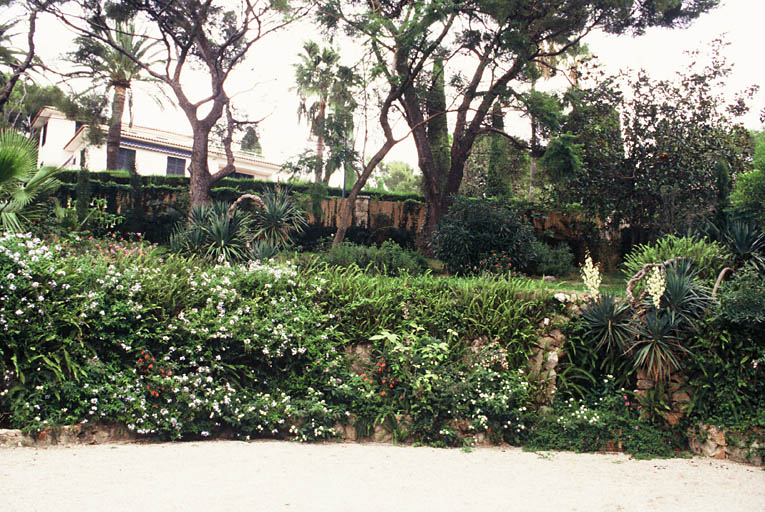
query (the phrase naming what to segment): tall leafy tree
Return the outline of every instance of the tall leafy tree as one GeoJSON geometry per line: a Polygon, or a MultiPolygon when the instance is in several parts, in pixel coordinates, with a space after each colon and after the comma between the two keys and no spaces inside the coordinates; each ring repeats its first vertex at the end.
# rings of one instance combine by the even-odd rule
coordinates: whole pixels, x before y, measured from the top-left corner
{"type": "Polygon", "coordinates": [[[40,63],[36,53],[35,39],[38,15],[59,0],[26,1],[0,0],[0,9],[2,13],[0,17],[0,72],[0,112],[3,111],[18,81],[31,69],[40,63]],[[11,36],[18,31],[26,32],[26,48],[18,48],[11,45],[11,36]],[[25,23],[22,23],[21,19],[4,19],[11,6],[17,6],[22,10],[25,23]]]}
{"type": "Polygon", "coordinates": [[[0,126],[10,127],[28,135],[32,132],[32,123],[36,115],[43,107],[52,105],[62,109],[67,99],[67,94],[56,85],[43,86],[23,78],[17,82],[5,107],[0,116],[0,126]]]}
{"type": "Polygon", "coordinates": [[[749,156],[749,134],[734,120],[747,111],[746,100],[754,90],[750,89],[732,103],[727,102],[720,94],[730,70],[719,53],[719,46],[713,46],[714,55],[709,65],[702,69],[692,67],[675,81],[653,80],[641,71],[627,85],[629,99],[624,99],[614,79],[602,80],[594,89],[575,89],[567,95],[574,106],[563,128],[568,131],[551,142],[544,157],[546,165],[555,177],[555,194],[560,201],[580,203],[587,212],[607,223],[614,229],[628,225],[632,234],[632,242],[642,242],[665,233],[684,232],[700,218],[720,212],[727,205],[730,183],[737,175],[746,170],[749,156]]]}
{"type": "MultiPolygon", "coordinates": [[[[423,173],[427,212],[425,235],[430,234],[461,184],[465,166],[477,137],[492,130],[488,119],[490,110],[497,98],[517,95],[525,83],[523,74],[530,63],[562,54],[580,43],[587,34],[597,27],[611,33],[639,33],[649,26],[675,27],[684,25],[717,4],[717,0],[679,0],[668,2],[633,0],[555,0],[547,2],[529,2],[525,0],[431,0],[389,1],[325,0],[321,10],[323,22],[332,27],[342,26],[346,31],[367,43],[380,77],[385,80],[389,93],[384,98],[381,110],[381,125],[384,132],[389,124],[390,104],[397,103],[412,134],[418,153],[419,166],[423,173]],[[454,107],[449,114],[454,116],[449,171],[445,186],[440,186],[433,148],[427,136],[427,123],[434,114],[428,111],[418,79],[436,55],[460,56],[459,63],[446,62],[444,66],[466,70],[453,78],[454,107]]],[[[366,167],[344,206],[335,242],[339,244],[351,219],[355,188],[362,186],[372,170],[366,167]]],[[[395,137],[387,135],[381,151],[395,143],[395,137]]]]}
{"type": "Polygon", "coordinates": [[[341,55],[331,47],[322,48],[312,40],[304,44],[304,53],[300,55],[301,62],[295,66],[295,79],[297,92],[301,100],[298,111],[299,120],[306,116],[309,122],[312,136],[316,138],[316,146],[314,158],[314,181],[327,184],[332,173],[354,157],[349,154],[350,148],[348,140],[353,131],[353,112],[356,107],[353,91],[358,79],[352,69],[339,63],[341,55]],[[325,157],[325,152],[328,147],[330,151],[329,157],[325,157]]]}
{"type": "Polygon", "coordinates": [[[90,37],[119,50],[124,50],[108,28],[108,18],[124,20],[137,15],[145,19],[158,30],[162,51],[162,66],[152,66],[133,53],[123,52],[150,76],[164,83],[172,92],[179,108],[184,112],[193,133],[192,151],[189,168],[190,178],[190,204],[194,206],[211,202],[210,190],[214,182],[235,172],[232,144],[234,133],[244,122],[235,118],[230,98],[225,86],[232,73],[245,59],[252,47],[269,34],[281,28],[306,12],[307,7],[288,9],[287,2],[278,0],[247,0],[236,3],[208,0],[178,0],[171,2],[156,0],[125,0],[119,3],[94,0],[76,1],[87,12],[87,23],[83,23],[60,8],[54,10],[59,19],[83,36],[90,37]],[[222,141],[228,163],[214,174],[208,167],[209,141],[213,129],[220,123],[225,125],[222,141]],[[191,91],[198,91],[199,80],[189,89],[189,82],[185,78],[191,68],[206,75],[207,90],[201,99],[194,99],[191,91]]]}
{"type": "Polygon", "coordinates": [[[420,193],[422,185],[422,175],[415,175],[414,170],[409,164],[399,161],[392,161],[388,163],[381,163],[379,167],[375,181],[377,188],[389,192],[405,194],[416,194],[420,193]]]}
{"type": "Polygon", "coordinates": [[[243,151],[252,152],[258,155],[262,155],[262,148],[258,134],[256,128],[252,126],[248,126],[245,131],[240,144],[240,149],[243,151]]]}
{"type": "Polygon", "coordinates": [[[113,23],[106,19],[106,24],[94,27],[102,33],[102,39],[98,39],[87,36],[80,36],[75,39],[76,50],[69,55],[69,60],[83,66],[74,75],[87,77],[98,85],[103,85],[112,92],[111,110],[106,141],[106,169],[117,169],[122,122],[127,97],[135,81],[159,81],[144,71],[144,66],[151,66],[159,62],[157,58],[160,42],[137,33],[134,22],[117,21],[113,23]],[[106,39],[113,43],[106,43],[101,40],[106,39]]]}
{"type": "Polygon", "coordinates": [[[298,118],[308,117],[311,133],[316,139],[316,149],[314,174],[316,183],[322,181],[323,174],[325,141],[326,119],[330,92],[337,78],[337,67],[341,56],[331,47],[320,48],[318,44],[309,40],[304,46],[304,53],[300,55],[300,63],[295,66],[295,78],[297,90],[300,100],[298,111],[298,118]]]}

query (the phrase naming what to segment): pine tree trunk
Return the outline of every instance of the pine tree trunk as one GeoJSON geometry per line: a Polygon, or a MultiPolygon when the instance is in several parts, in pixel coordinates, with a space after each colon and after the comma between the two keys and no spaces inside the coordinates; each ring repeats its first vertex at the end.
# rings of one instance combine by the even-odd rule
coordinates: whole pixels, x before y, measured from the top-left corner
{"type": "Polygon", "coordinates": [[[212,181],[208,166],[208,151],[207,138],[210,131],[204,132],[194,129],[193,151],[193,155],[190,162],[190,207],[211,203],[210,190],[212,181]]]}
{"type": "MultiPolygon", "coordinates": [[[[106,168],[109,170],[116,170],[118,165],[118,160],[120,144],[122,119],[126,97],[127,87],[120,84],[113,84],[114,91],[111,115],[107,137],[106,148],[107,153],[106,158],[106,168]]],[[[133,171],[136,169],[127,169],[133,171]]]]}

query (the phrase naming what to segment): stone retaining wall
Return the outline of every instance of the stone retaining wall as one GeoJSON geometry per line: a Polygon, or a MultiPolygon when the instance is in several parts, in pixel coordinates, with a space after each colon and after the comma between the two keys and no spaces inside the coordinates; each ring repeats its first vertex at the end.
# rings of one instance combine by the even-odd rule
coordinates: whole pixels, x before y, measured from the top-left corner
{"type": "Polygon", "coordinates": [[[41,447],[59,445],[86,444],[97,444],[134,441],[138,439],[136,435],[123,426],[107,424],[76,424],[71,426],[55,427],[49,427],[38,433],[25,434],[21,430],[13,429],[0,429],[0,446],[15,447],[41,447]]]}

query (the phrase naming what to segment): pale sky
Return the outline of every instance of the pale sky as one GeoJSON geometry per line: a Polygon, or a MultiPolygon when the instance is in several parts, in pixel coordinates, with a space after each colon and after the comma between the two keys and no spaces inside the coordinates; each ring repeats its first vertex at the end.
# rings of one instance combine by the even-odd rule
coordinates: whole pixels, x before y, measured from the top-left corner
{"type": "MultiPolygon", "coordinates": [[[[646,69],[651,77],[658,79],[671,78],[675,72],[686,68],[689,60],[683,51],[697,48],[706,49],[713,39],[723,36],[730,45],[724,51],[729,63],[735,65],[728,83],[728,92],[741,90],[752,84],[765,85],[765,68],[762,64],[762,23],[765,18],[765,0],[724,0],[720,7],[701,17],[686,30],[651,29],[643,36],[637,38],[591,34],[585,41],[607,71],[615,72],[621,69],[646,69]]],[[[231,77],[227,92],[236,94],[235,105],[255,119],[265,118],[259,128],[265,158],[275,163],[283,163],[298,154],[307,146],[308,127],[298,124],[296,115],[298,100],[294,90],[294,67],[305,40],[312,37],[318,42],[318,36],[304,25],[290,27],[257,43],[236,76],[231,77]]],[[[135,105],[135,123],[183,133],[191,133],[185,115],[169,106],[163,112],[137,90],[135,105]]],[[[43,61],[56,68],[61,55],[70,48],[72,36],[56,19],[46,19],[40,21],[36,42],[43,61]]],[[[760,90],[751,104],[751,113],[742,120],[749,129],[762,129],[758,114],[765,106],[765,90],[760,90]]],[[[416,154],[413,144],[408,139],[393,149],[386,160],[403,160],[416,165],[416,154]]],[[[406,133],[404,122],[397,124],[398,132],[406,133]]],[[[354,56],[345,45],[340,54],[354,56]]],[[[369,129],[375,129],[376,125],[373,118],[369,129]]],[[[377,149],[372,143],[367,153],[377,149]]]]}

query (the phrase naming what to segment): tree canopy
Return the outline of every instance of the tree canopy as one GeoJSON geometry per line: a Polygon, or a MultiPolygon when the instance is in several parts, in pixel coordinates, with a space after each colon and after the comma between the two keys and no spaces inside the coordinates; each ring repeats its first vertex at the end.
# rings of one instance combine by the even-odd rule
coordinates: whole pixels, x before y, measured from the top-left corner
{"type": "Polygon", "coordinates": [[[237,118],[225,85],[234,69],[243,62],[251,48],[269,34],[283,27],[294,19],[305,14],[305,6],[289,10],[286,1],[250,0],[234,4],[228,2],[208,0],[179,0],[172,2],[149,0],[127,0],[120,2],[92,0],[80,0],[75,3],[86,13],[86,23],[57,6],[53,11],[67,25],[77,33],[115,49],[137,64],[149,76],[165,84],[172,92],[179,107],[187,117],[193,134],[192,154],[189,169],[191,177],[190,190],[190,203],[195,205],[209,202],[211,184],[235,171],[232,144],[235,131],[252,123],[237,118]],[[144,57],[124,47],[109,29],[109,19],[124,21],[134,17],[148,21],[159,32],[154,36],[160,43],[161,55],[148,62],[144,57]],[[211,133],[220,121],[225,125],[222,138],[228,164],[212,173],[208,166],[209,142],[211,133]],[[191,68],[204,71],[209,81],[207,95],[199,100],[193,99],[184,78],[191,68]],[[157,58],[161,59],[162,65],[153,65],[157,58]]]}
{"type": "MultiPolygon", "coordinates": [[[[379,150],[386,152],[396,141],[389,129],[391,106],[395,103],[402,112],[417,147],[419,166],[424,176],[424,189],[428,210],[425,233],[427,239],[454,194],[458,193],[465,166],[477,137],[492,130],[488,116],[495,102],[520,95],[527,83],[526,71],[529,65],[564,53],[581,42],[592,29],[599,28],[611,33],[641,34],[648,26],[681,27],[717,4],[716,0],[639,1],[635,0],[560,0],[545,2],[529,2],[525,0],[422,0],[396,1],[324,0],[319,11],[320,21],[329,28],[341,28],[365,44],[379,77],[385,81],[388,93],[382,101],[380,121],[386,140],[379,150]],[[422,78],[434,60],[446,56],[444,67],[453,94],[447,111],[436,113],[428,110],[422,78]],[[453,116],[453,128],[450,149],[450,166],[444,186],[440,184],[433,144],[427,133],[427,122],[436,115],[453,116]]],[[[335,241],[339,242],[344,235],[344,226],[349,224],[356,187],[361,188],[378,162],[372,159],[349,195],[335,241]]],[[[514,140],[518,145],[529,146],[524,140],[514,140]]]]}
{"type": "Polygon", "coordinates": [[[726,206],[732,180],[748,168],[749,134],[734,120],[747,111],[746,100],[754,90],[745,91],[731,103],[717,93],[730,71],[715,44],[713,60],[705,68],[692,67],[675,81],[651,79],[642,71],[628,82],[629,98],[625,99],[619,91],[615,78],[603,79],[593,89],[575,89],[567,95],[573,106],[564,127],[567,131],[550,143],[544,161],[557,180],[554,191],[557,201],[579,203],[587,212],[615,227],[629,225],[638,241],[665,233],[684,232],[700,218],[723,210],[726,206]]]}

